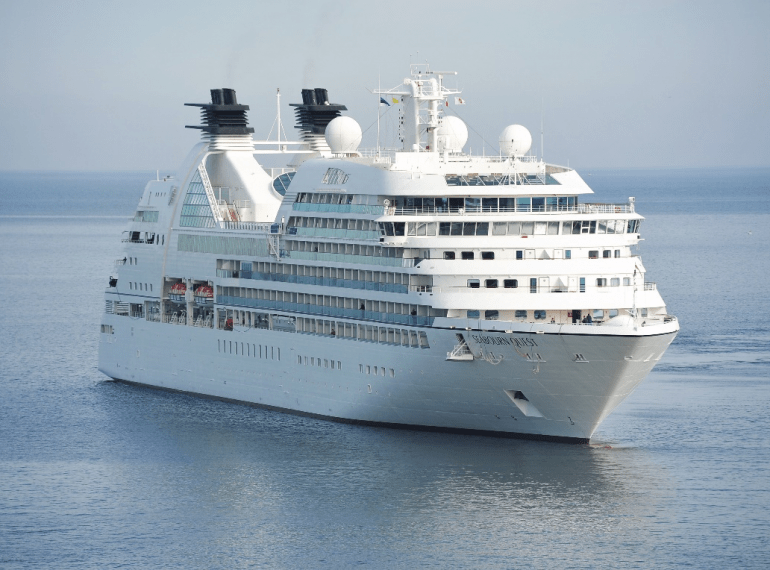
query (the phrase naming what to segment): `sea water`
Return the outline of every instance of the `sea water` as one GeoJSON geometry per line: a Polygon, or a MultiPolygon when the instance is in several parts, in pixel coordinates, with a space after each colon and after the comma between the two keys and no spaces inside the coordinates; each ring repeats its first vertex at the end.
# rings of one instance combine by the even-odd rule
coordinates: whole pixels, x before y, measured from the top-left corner
{"type": "Polygon", "coordinates": [[[680,322],[681,332],[653,373],[598,429],[590,445],[569,445],[350,426],[108,381],[96,368],[103,293],[116,259],[123,257],[120,239],[150,173],[0,173],[0,495],[0,568],[99,568],[124,567],[187,568],[425,568],[766,568],[770,563],[770,304],[766,290],[770,273],[770,169],[726,170],[583,170],[584,178],[598,194],[580,201],[626,202],[631,195],[643,216],[641,254],[647,272],[680,322]]]}

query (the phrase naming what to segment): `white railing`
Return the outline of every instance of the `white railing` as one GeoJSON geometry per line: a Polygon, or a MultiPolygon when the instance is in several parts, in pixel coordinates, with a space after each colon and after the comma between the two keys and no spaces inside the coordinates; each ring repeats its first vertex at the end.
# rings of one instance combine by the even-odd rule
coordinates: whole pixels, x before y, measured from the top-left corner
{"type": "Polygon", "coordinates": [[[580,204],[572,206],[548,206],[535,208],[531,207],[521,208],[509,207],[495,208],[494,210],[482,207],[464,208],[432,208],[428,207],[418,208],[402,208],[390,207],[385,210],[385,215],[420,215],[443,216],[484,215],[505,213],[536,214],[569,213],[592,214],[620,214],[631,213],[635,212],[633,204],[580,204]]]}

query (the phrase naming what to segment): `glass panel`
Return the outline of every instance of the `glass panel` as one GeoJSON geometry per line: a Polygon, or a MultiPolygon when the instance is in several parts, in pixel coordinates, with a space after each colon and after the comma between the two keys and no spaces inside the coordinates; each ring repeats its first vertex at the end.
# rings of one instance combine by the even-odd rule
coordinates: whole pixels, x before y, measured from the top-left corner
{"type": "Polygon", "coordinates": [[[480,222],[476,223],[476,234],[474,235],[488,235],[489,227],[489,223],[487,222],[480,222]]]}
{"type": "Polygon", "coordinates": [[[515,318],[519,318],[526,319],[527,317],[527,311],[525,310],[516,310],[515,313],[515,318]]]}
{"type": "Polygon", "coordinates": [[[493,235],[505,235],[506,233],[507,227],[507,223],[505,222],[493,222],[493,235]]]}
{"type": "Polygon", "coordinates": [[[521,230],[521,235],[533,235],[534,229],[534,222],[522,222],[521,224],[522,232],[521,230]]]}
{"type": "Polygon", "coordinates": [[[482,210],[485,212],[498,212],[498,198],[482,198],[482,210]]]}
{"type": "Polygon", "coordinates": [[[531,209],[531,198],[527,197],[516,198],[517,211],[525,212],[529,212],[531,209]]]}
{"type": "Polygon", "coordinates": [[[462,198],[449,198],[449,205],[450,211],[456,211],[464,207],[464,199],[462,198]]]}
{"type": "Polygon", "coordinates": [[[463,222],[451,222],[451,235],[456,236],[462,235],[463,226],[463,222]]]}
{"type": "Polygon", "coordinates": [[[416,225],[418,224],[410,222],[407,226],[408,230],[408,235],[411,236],[415,236],[416,234],[416,225]]]}
{"type": "Polygon", "coordinates": [[[508,222],[508,235],[520,235],[521,231],[521,222],[508,222]]]}
{"type": "Polygon", "coordinates": [[[479,212],[481,208],[481,198],[465,198],[465,208],[466,212],[479,212]]]}
{"type": "Polygon", "coordinates": [[[557,206],[558,202],[557,201],[557,197],[546,197],[546,211],[554,211],[558,209],[557,206]]]}
{"type": "Polygon", "coordinates": [[[545,209],[545,197],[532,197],[532,211],[537,212],[543,212],[545,209]]]}
{"type": "Polygon", "coordinates": [[[451,223],[449,222],[440,222],[439,225],[439,235],[444,236],[450,235],[450,231],[451,223]]]}
{"type": "Polygon", "coordinates": [[[604,234],[608,233],[607,230],[607,221],[605,220],[599,220],[598,223],[597,230],[597,234],[604,234]]]}
{"type": "Polygon", "coordinates": [[[428,222],[426,225],[426,235],[429,236],[435,236],[436,234],[437,227],[437,223],[435,222],[428,222]]]}
{"type": "Polygon", "coordinates": [[[463,235],[468,236],[476,235],[475,234],[476,226],[476,222],[465,222],[463,225],[463,235]]]}
{"type": "Polygon", "coordinates": [[[547,224],[546,222],[535,222],[534,235],[544,235],[546,234],[547,224]]]}
{"type": "Polygon", "coordinates": [[[548,229],[547,231],[548,235],[558,235],[559,231],[559,222],[548,222],[548,229]]]}
{"type": "Polygon", "coordinates": [[[418,222],[417,225],[416,235],[419,236],[425,236],[426,234],[426,222],[418,222]]]}
{"type": "Polygon", "coordinates": [[[515,211],[515,198],[510,197],[508,198],[499,198],[499,208],[498,206],[500,212],[511,212],[515,211]]]}
{"type": "Polygon", "coordinates": [[[535,310],[534,312],[534,316],[535,320],[544,320],[546,317],[546,311],[544,310],[535,310]]]}
{"type": "Polygon", "coordinates": [[[480,314],[480,311],[476,310],[468,310],[467,313],[467,318],[472,319],[478,319],[480,314]]]}
{"type": "Polygon", "coordinates": [[[405,226],[404,228],[405,224],[404,222],[394,222],[394,232],[395,236],[404,236],[405,226]]]}

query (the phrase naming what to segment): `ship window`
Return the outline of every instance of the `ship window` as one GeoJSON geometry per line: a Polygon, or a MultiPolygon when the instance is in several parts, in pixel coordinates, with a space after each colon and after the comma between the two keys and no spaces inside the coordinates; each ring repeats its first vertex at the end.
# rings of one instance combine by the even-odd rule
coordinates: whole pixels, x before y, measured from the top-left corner
{"type": "Polygon", "coordinates": [[[516,199],[517,211],[525,212],[529,212],[531,208],[531,198],[527,197],[524,198],[520,197],[516,199]]]}
{"type": "Polygon", "coordinates": [[[545,210],[545,197],[532,197],[532,211],[537,212],[541,212],[545,210]]]}
{"type": "Polygon", "coordinates": [[[389,373],[390,377],[394,377],[395,376],[395,372],[394,369],[390,368],[389,371],[389,373]]]}
{"type": "Polygon", "coordinates": [[[624,277],[623,280],[623,285],[625,286],[629,286],[630,284],[630,278],[628,277],[624,277]]]}
{"type": "Polygon", "coordinates": [[[604,310],[598,309],[592,311],[592,318],[595,319],[600,319],[604,318],[604,310]]]}
{"type": "Polygon", "coordinates": [[[445,251],[444,254],[444,259],[447,260],[454,260],[455,258],[455,252],[453,251],[445,251]]]}
{"type": "Polygon", "coordinates": [[[599,234],[603,234],[607,233],[607,221],[605,220],[600,220],[598,221],[597,232],[599,234]]]}
{"type": "Polygon", "coordinates": [[[618,316],[618,310],[616,309],[613,309],[609,310],[609,318],[613,318],[617,316],[618,316]]]}
{"type": "Polygon", "coordinates": [[[463,261],[464,260],[473,260],[474,258],[474,252],[470,251],[465,251],[461,253],[463,261]]]}
{"type": "Polygon", "coordinates": [[[372,366],[368,365],[366,367],[366,374],[371,374],[371,367],[372,366]]]}
{"type": "Polygon", "coordinates": [[[607,285],[607,281],[606,278],[597,278],[596,281],[596,286],[599,287],[604,287],[607,285]]]}
{"type": "Polygon", "coordinates": [[[520,235],[521,231],[521,222],[509,222],[508,225],[508,235],[520,235]]]}
{"type": "Polygon", "coordinates": [[[615,258],[619,258],[621,257],[620,252],[620,250],[614,250],[614,256],[615,258]]]}
{"type": "Polygon", "coordinates": [[[476,223],[474,222],[465,222],[463,225],[463,235],[467,236],[471,235],[469,236],[475,235],[476,227],[476,223]]]}
{"type": "Polygon", "coordinates": [[[394,222],[394,232],[395,236],[404,236],[405,226],[404,228],[405,224],[404,222],[394,222]]]}
{"type": "Polygon", "coordinates": [[[613,287],[617,287],[620,286],[620,279],[618,278],[611,278],[611,283],[609,284],[613,287]]]}
{"type": "Polygon", "coordinates": [[[530,293],[536,293],[537,291],[537,279],[535,278],[530,278],[530,293]]]}
{"type": "Polygon", "coordinates": [[[450,232],[452,236],[459,236],[463,234],[463,223],[461,222],[451,222],[451,228],[450,232]]]}
{"type": "Polygon", "coordinates": [[[581,277],[580,280],[580,291],[581,293],[585,293],[586,292],[586,288],[585,277],[581,277]]]}
{"type": "Polygon", "coordinates": [[[481,253],[482,260],[494,260],[495,256],[494,252],[488,251],[486,251],[481,253]]]}
{"type": "Polygon", "coordinates": [[[493,222],[493,235],[506,235],[507,226],[507,222],[493,222]]]}
{"type": "Polygon", "coordinates": [[[534,229],[534,222],[522,222],[521,225],[521,235],[533,235],[534,229]]]}
{"type": "Polygon", "coordinates": [[[439,222],[439,235],[443,236],[447,236],[450,235],[451,222],[439,222]]]}
{"type": "Polygon", "coordinates": [[[327,368],[329,367],[329,363],[328,359],[324,359],[324,367],[327,368]]]}
{"type": "Polygon", "coordinates": [[[598,259],[598,254],[599,254],[598,250],[590,250],[588,255],[589,259],[598,259]]]}
{"type": "Polygon", "coordinates": [[[488,235],[489,231],[489,223],[487,222],[478,222],[476,225],[476,234],[474,235],[488,235]]]}
{"type": "Polygon", "coordinates": [[[641,311],[641,316],[643,317],[647,317],[648,315],[648,309],[646,308],[642,308],[641,311]]]}
{"type": "Polygon", "coordinates": [[[534,313],[534,319],[537,320],[545,320],[546,318],[546,311],[544,310],[535,310],[534,313]]]}
{"type": "Polygon", "coordinates": [[[548,235],[558,235],[559,233],[559,222],[548,222],[548,227],[547,231],[548,235]]]}
{"type": "Polygon", "coordinates": [[[525,310],[516,310],[515,313],[515,318],[520,319],[526,319],[527,317],[527,311],[525,310]]]}
{"type": "Polygon", "coordinates": [[[488,310],[486,311],[485,312],[485,317],[483,317],[487,320],[497,320],[499,317],[499,312],[496,310],[488,310]]]}
{"type": "Polygon", "coordinates": [[[466,212],[479,212],[481,208],[481,198],[473,198],[469,197],[465,199],[465,206],[466,212]]]}
{"type": "Polygon", "coordinates": [[[504,288],[517,288],[518,284],[517,280],[513,279],[507,279],[505,280],[504,281],[504,288]]]}
{"type": "Polygon", "coordinates": [[[499,198],[499,212],[511,212],[515,211],[515,198],[510,197],[508,198],[499,198]]]}
{"type": "Polygon", "coordinates": [[[487,279],[485,282],[485,287],[488,288],[497,288],[498,286],[498,280],[496,279],[487,279]]]}
{"type": "Polygon", "coordinates": [[[467,318],[472,319],[478,319],[480,316],[480,311],[476,310],[468,310],[467,313],[467,318]]]}
{"type": "Polygon", "coordinates": [[[485,212],[498,212],[498,198],[482,198],[482,210],[485,212]]]}
{"type": "Polygon", "coordinates": [[[603,258],[610,258],[611,256],[611,250],[603,250],[603,258]]]}
{"type": "Polygon", "coordinates": [[[534,233],[536,235],[545,235],[547,231],[547,222],[535,222],[535,226],[534,233]]]}
{"type": "Polygon", "coordinates": [[[362,373],[364,372],[364,368],[362,364],[359,364],[359,372],[362,373]]]}
{"type": "Polygon", "coordinates": [[[571,250],[565,250],[564,253],[565,259],[571,259],[571,250]]]}
{"type": "Polygon", "coordinates": [[[516,260],[523,260],[523,250],[517,250],[516,253],[516,260]]]}
{"type": "Polygon", "coordinates": [[[480,281],[477,279],[469,279],[467,282],[467,286],[470,288],[479,288],[480,286],[480,281]]]}

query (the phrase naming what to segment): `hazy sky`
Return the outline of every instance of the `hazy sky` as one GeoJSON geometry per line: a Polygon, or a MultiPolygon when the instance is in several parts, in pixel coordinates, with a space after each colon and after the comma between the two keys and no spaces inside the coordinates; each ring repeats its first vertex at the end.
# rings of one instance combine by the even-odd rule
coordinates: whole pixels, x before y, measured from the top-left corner
{"type": "MultiPolygon", "coordinates": [[[[266,137],[275,117],[275,89],[281,87],[286,132],[296,140],[290,102],[299,102],[302,87],[327,87],[332,102],[344,104],[366,132],[364,145],[375,145],[377,100],[366,88],[397,86],[408,74],[409,62],[429,62],[434,69],[455,70],[467,105],[454,108],[470,126],[473,152],[496,152],[498,135],[507,124],[521,123],[531,130],[539,155],[541,108],[544,119],[546,161],[578,167],[770,166],[770,1],[500,1],[287,1],[110,1],[4,2],[0,22],[0,169],[113,170],[154,169],[173,172],[200,134],[183,126],[199,123],[198,110],[182,106],[186,102],[208,102],[210,87],[235,87],[240,102],[252,106],[248,116],[258,138],[266,137]]],[[[386,135],[396,113],[392,110],[382,124],[386,135]]]]}

